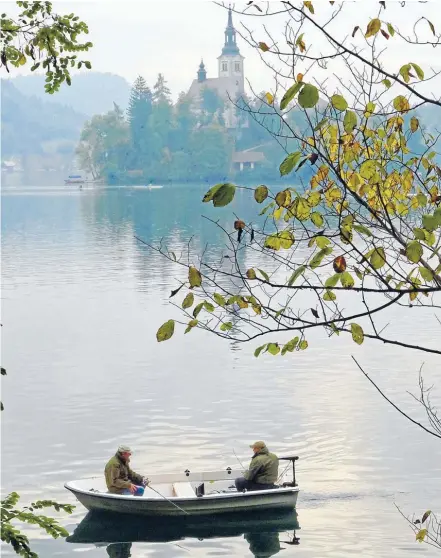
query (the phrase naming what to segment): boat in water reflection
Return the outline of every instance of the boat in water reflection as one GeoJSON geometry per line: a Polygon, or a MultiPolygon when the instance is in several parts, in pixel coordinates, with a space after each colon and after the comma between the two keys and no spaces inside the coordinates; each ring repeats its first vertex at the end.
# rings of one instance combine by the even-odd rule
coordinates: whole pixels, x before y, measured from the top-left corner
{"type": "Polygon", "coordinates": [[[198,539],[229,538],[243,536],[248,543],[250,552],[255,556],[260,558],[273,556],[281,551],[287,545],[298,545],[300,540],[295,534],[299,527],[296,512],[284,512],[259,514],[255,513],[239,518],[235,515],[227,515],[214,519],[207,517],[185,517],[169,521],[159,518],[149,519],[125,516],[100,512],[89,512],[66,540],[68,543],[83,544],[94,544],[101,547],[105,546],[109,558],[127,558],[131,556],[132,543],[178,542],[187,539],[198,539]]]}

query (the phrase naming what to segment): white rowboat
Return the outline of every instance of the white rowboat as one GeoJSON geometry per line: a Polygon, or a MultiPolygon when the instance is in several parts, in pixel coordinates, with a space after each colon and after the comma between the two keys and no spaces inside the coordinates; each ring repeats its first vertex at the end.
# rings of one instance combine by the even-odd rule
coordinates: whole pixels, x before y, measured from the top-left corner
{"type": "Polygon", "coordinates": [[[146,488],[143,496],[113,494],[108,492],[103,478],[99,477],[67,482],[64,487],[72,492],[80,503],[90,511],[105,511],[125,514],[157,516],[209,515],[262,510],[295,509],[299,489],[295,481],[294,463],[297,457],[280,457],[293,463],[293,481],[284,483],[273,489],[238,492],[234,487],[234,479],[242,475],[243,471],[231,469],[194,473],[187,470],[183,473],[166,474],[149,476],[151,486],[146,488]]]}

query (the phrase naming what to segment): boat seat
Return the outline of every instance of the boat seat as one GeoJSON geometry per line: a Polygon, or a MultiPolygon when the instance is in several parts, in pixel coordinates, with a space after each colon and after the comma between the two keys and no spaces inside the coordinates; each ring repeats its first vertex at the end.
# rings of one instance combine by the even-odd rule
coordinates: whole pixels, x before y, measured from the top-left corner
{"type": "Polygon", "coordinates": [[[177,483],[173,483],[173,491],[176,497],[183,498],[193,498],[196,496],[195,491],[190,483],[191,482],[175,482],[177,483]]]}

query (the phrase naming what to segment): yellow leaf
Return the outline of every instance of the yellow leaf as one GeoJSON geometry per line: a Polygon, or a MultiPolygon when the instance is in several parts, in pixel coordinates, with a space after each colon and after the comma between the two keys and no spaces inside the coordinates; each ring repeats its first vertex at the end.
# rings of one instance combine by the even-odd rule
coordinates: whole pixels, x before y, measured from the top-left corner
{"type": "Polygon", "coordinates": [[[302,82],[303,80],[304,75],[302,73],[298,73],[297,76],[296,81],[298,82],[302,82]]]}
{"type": "Polygon", "coordinates": [[[381,27],[381,22],[377,17],[369,22],[365,35],[365,39],[373,36],[377,34],[381,27]]]}
{"type": "Polygon", "coordinates": [[[393,101],[393,105],[395,109],[399,112],[404,113],[408,112],[410,110],[410,106],[409,102],[406,97],[405,97],[401,95],[396,97],[393,101]]]}
{"type": "Polygon", "coordinates": [[[252,269],[248,269],[246,273],[247,278],[251,280],[256,279],[256,274],[255,270],[251,268],[252,269]]]}
{"type": "Polygon", "coordinates": [[[310,12],[310,13],[314,14],[314,9],[311,1],[304,1],[304,5],[310,12]]]}
{"type": "Polygon", "coordinates": [[[188,275],[190,286],[191,287],[200,287],[202,282],[202,278],[200,272],[195,267],[191,266],[190,266],[188,275]]]}
{"type": "MultiPolygon", "coordinates": [[[[416,535],[416,540],[419,542],[423,542],[427,534],[427,529],[420,529],[416,535]]],[[[411,294],[413,294],[412,292],[411,294]]]]}
{"type": "Polygon", "coordinates": [[[156,336],[158,342],[160,342],[165,341],[169,339],[173,336],[175,324],[174,320],[169,320],[163,324],[158,330],[156,336]]]}
{"type": "Polygon", "coordinates": [[[265,95],[265,98],[268,104],[271,105],[273,104],[274,100],[274,96],[269,92],[268,91],[265,95]]]}

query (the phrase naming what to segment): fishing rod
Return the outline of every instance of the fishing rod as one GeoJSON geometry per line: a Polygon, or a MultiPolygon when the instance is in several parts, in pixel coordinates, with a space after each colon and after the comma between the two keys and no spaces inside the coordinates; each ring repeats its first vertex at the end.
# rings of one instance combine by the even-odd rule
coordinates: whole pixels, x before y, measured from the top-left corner
{"type": "Polygon", "coordinates": [[[147,487],[154,491],[156,493],[161,497],[171,504],[175,507],[182,512],[187,515],[189,515],[190,514],[172,501],[170,500],[158,491],[148,484],[147,487]]]}

